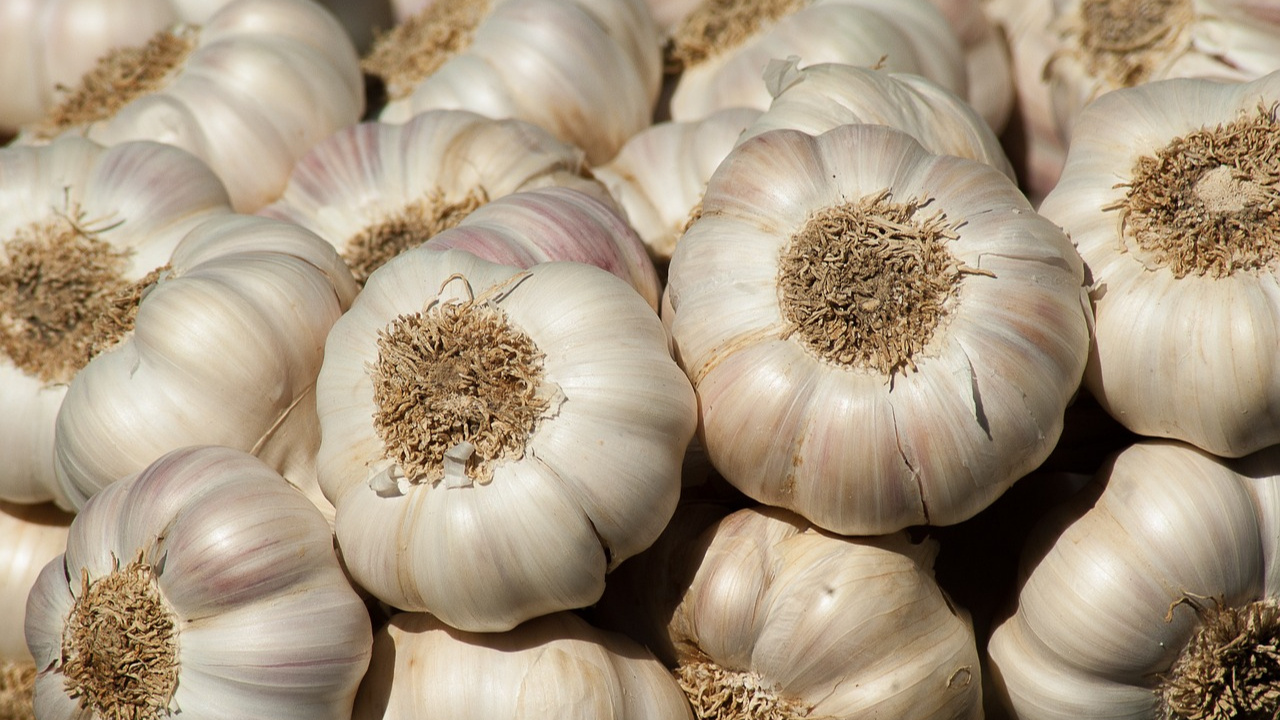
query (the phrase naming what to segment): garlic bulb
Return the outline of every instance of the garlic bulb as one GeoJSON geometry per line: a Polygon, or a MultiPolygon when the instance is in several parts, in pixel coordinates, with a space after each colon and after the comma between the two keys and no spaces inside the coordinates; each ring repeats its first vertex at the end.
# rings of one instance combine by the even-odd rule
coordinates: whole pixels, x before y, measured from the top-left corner
{"type": "Polygon", "coordinates": [[[228,717],[312,720],[349,718],[357,686],[369,663],[373,636],[365,605],[347,581],[335,555],[329,526],[314,505],[255,457],[230,448],[207,446],[180,449],[163,455],[138,474],[120,480],[93,497],[72,523],[65,553],[44,566],[27,603],[26,638],[37,664],[36,713],[41,719],[182,716],[196,720],[228,717]]]}
{"type": "Polygon", "coordinates": [[[981,162],[929,153],[905,133],[874,125],[844,125],[816,137],[794,130],[774,130],[739,144],[712,176],[698,217],[677,246],[668,277],[669,318],[677,356],[699,394],[700,438],[716,468],[734,485],[758,502],[792,509],[824,529],[850,535],[887,533],[916,524],[954,524],[977,513],[1047,456],[1061,433],[1064,409],[1080,383],[1089,341],[1082,263],[1061,229],[1036,214],[1008,177],[981,162]]]}
{"type": "Polygon", "coordinates": [[[148,142],[125,143],[108,149],[82,138],[66,137],[40,147],[7,147],[0,150],[0,390],[5,410],[0,416],[0,500],[31,504],[54,500],[67,509],[73,506],[56,481],[54,457],[54,421],[74,375],[102,348],[118,294],[132,292],[153,269],[164,265],[182,236],[199,222],[231,213],[230,199],[218,178],[197,158],[174,147],[148,142]]]}
{"type": "Polygon", "coordinates": [[[804,64],[827,63],[883,67],[886,71],[919,74],[963,98],[967,92],[967,77],[959,42],[943,15],[927,0],[816,0],[809,2],[734,3],[730,0],[710,0],[688,15],[674,35],[674,56],[682,68],[671,99],[671,119],[678,121],[695,120],[727,107],[768,108],[771,96],[761,77],[769,60],[797,55],[804,64]]]}
{"type": "Polygon", "coordinates": [[[428,716],[448,717],[454,720],[491,720],[495,718],[577,720],[692,720],[691,710],[674,678],[648,651],[624,636],[596,629],[573,614],[562,612],[530,620],[504,633],[461,633],[426,613],[400,613],[375,635],[370,669],[358,695],[352,720],[414,720],[428,716]]]}
{"type": "Polygon", "coordinates": [[[120,49],[104,58],[39,121],[26,126],[16,142],[40,143],[66,133],[79,134],[109,146],[132,140],[153,140],[180,147],[205,160],[224,182],[238,212],[250,212],[274,200],[283,189],[293,165],[313,143],[358,120],[364,109],[363,83],[355,48],[339,22],[324,8],[308,0],[236,0],[219,9],[198,25],[179,23],[155,34],[145,44],[120,49]]]}
{"type": "Polygon", "coordinates": [[[1277,174],[1280,170],[1276,105],[1280,100],[1280,72],[1246,84],[1178,79],[1114,91],[1098,99],[1081,116],[1061,180],[1042,203],[1041,212],[1069,232],[1091,274],[1096,329],[1085,384],[1114,417],[1137,434],[1182,439],[1220,456],[1238,457],[1280,442],[1280,375],[1273,361],[1280,308],[1277,279],[1277,174]]]}
{"type": "Polygon", "coordinates": [[[989,642],[989,653],[1002,700],[1019,719],[1196,717],[1211,720],[1270,716],[1276,709],[1275,639],[1280,623],[1280,557],[1276,553],[1280,513],[1280,457],[1274,448],[1235,462],[1217,458],[1180,442],[1151,440],[1128,447],[1098,473],[1094,487],[1045,529],[1041,544],[1029,558],[1015,613],[996,628],[989,642]]]}
{"type": "Polygon", "coordinates": [[[786,510],[758,507],[739,510],[715,522],[699,505],[682,506],[660,544],[617,570],[618,593],[612,582],[602,603],[629,632],[637,632],[675,671],[699,718],[930,718],[982,718],[980,667],[974,632],[966,612],[952,605],[933,579],[932,562],[938,546],[930,541],[914,545],[903,532],[875,538],[848,538],[823,532],[786,510]],[[667,534],[684,535],[687,541],[664,543],[667,534]],[[684,524],[706,528],[694,537],[684,524]]]}
{"type": "Polygon", "coordinates": [[[761,114],[761,110],[750,108],[730,108],[715,112],[700,120],[659,122],[634,135],[608,163],[592,168],[593,176],[606,185],[621,207],[655,262],[666,264],[694,209],[700,201],[708,179],[734,145],[744,129],[761,114]]]}
{"type": "MultiPolygon", "coordinates": [[[[533,124],[515,119],[495,120],[464,110],[432,110],[421,113],[402,125],[369,121],[344,129],[316,145],[297,165],[281,198],[258,213],[300,224],[327,239],[341,253],[360,283],[388,258],[462,222],[476,209],[517,192],[564,186],[592,196],[556,195],[575,199],[574,206],[594,205],[590,215],[622,232],[601,234],[618,238],[624,253],[635,254],[634,233],[606,217],[613,198],[601,183],[591,179],[581,150],[557,139],[533,124]]],[[[549,244],[548,254],[559,259],[579,259],[568,256],[570,240],[585,233],[569,231],[558,243],[566,248],[559,253],[549,244]]],[[[521,222],[510,216],[513,232],[536,222],[547,214],[533,213],[521,222]]],[[[579,222],[555,223],[575,230],[591,220],[584,216],[579,222]]],[[[633,270],[638,274],[645,272],[639,264],[633,270]]]]}
{"type": "Polygon", "coordinates": [[[54,447],[59,486],[76,507],[119,478],[137,472],[164,452],[192,444],[225,445],[258,455],[325,506],[312,468],[320,439],[313,394],[327,332],[357,292],[356,282],[331,246],[300,226],[266,218],[229,214],[205,221],[183,237],[166,263],[157,266],[133,287],[134,294],[123,303],[112,345],[92,358],[72,379],[58,414],[54,447]]]}
{"type": "Polygon", "coordinates": [[[542,263],[525,270],[487,262],[465,252],[417,248],[402,253],[378,269],[328,337],[316,392],[322,432],[318,461],[321,488],[336,508],[336,536],[353,579],[374,596],[398,609],[429,612],[454,628],[482,632],[506,630],[529,618],[589,604],[600,596],[606,571],[651,543],[671,516],[679,494],[681,460],[696,423],[695,399],[687,380],[668,353],[666,333],[653,309],[626,283],[593,265],[565,262],[542,263]]]}
{"type": "Polygon", "coordinates": [[[545,128],[557,137],[583,148],[592,163],[602,163],[612,156],[628,137],[649,125],[661,80],[660,38],[644,0],[435,0],[380,39],[364,61],[366,71],[383,79],[390,99],[379,116],[383,122],[402,123],[421,112],[441,108],[464,109],[495,118],[518,118],[545,128]]]}
{"type": "Polygon", "coordinates": [[[947,20],[960,43],[964,57],[968,87],[966,99],[996,133],[1002,132],[1009,119],[1015,104],[1014,68],[1007,41],[996,22],[988,13],[985,6],[989,0],[931,0],[947,20]]]}

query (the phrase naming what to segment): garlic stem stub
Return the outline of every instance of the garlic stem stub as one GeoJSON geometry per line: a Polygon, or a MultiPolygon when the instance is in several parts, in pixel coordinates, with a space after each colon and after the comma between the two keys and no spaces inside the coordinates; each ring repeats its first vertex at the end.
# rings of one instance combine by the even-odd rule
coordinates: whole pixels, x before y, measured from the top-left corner
{"type": "Polygon", "coordinates": [[[1079,385],[1090,340],[1081,260],[1061,230],[1035,213],[1009,178],[987,165],[958,157],[930,154],[907,134],[879,125],[846,125],[816,136],[785,129],[760,134],[735,148],[712,176],[698,216],[671,257],[668,318],[678,358],[699,394],[701,440],[713,464],[728,481],[757,501],[794,510],[819,526],[843,534],[881,534],[917,524],[951,525],[974,515],[1047,457],[1061,432],[1065,408],[1079,385]]]}
{"type": "Polygon", "coordinates": [[[653,309],[630,285],[602,269],[576,262],[548,262],[525,269],[486,262],[467,252],[420,247],[401,253],[372,274],[356,301],[330,332],[316,391],[322,438],[318,461],[321,487],[336,509],[336,537],[352,576],[358,584],[395,609],[431,613],[454,628],[480,632],[506,630],[531,617],[590,604],[602,593],[605,571],[651,544],[669,518],[679,495],[681,462],[697,420],[692,388],[668,352],[665,330],[653,309]]]}

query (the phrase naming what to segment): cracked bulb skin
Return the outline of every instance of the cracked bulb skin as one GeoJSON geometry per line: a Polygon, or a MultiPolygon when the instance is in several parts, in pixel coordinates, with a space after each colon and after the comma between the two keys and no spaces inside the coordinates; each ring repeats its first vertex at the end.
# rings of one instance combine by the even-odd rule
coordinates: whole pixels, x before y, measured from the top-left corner
{"type": "Polygon", "coordinates": [[[975,515],[1047,456],[1061,434],[1064,411],[1078,387],[1087,356],[1089,310],[1083,289],[1083,264],[1062,230],[1037,214],[1007,176],[986,164],[951,156],[933,155],[906,134],[881,126],[847,125],[816,136],[787,129],[763,133],[737,146],[711,178],[698,219],[691,224],[672,257],[664,318],[671,328],[677,357],[698,392],[700,416],[699,437],[713,465],[732,484],[756,501],[793,510],[824,529],[847,535],[886,534],[912,525],[956,523],[975,515]]]}

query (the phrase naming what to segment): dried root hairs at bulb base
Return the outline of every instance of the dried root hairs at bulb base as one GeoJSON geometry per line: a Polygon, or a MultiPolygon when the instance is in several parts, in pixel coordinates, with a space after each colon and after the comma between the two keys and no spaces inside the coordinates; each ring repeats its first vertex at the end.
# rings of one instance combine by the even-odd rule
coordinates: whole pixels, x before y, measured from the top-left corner
{"type": "Polygon", "coordinates": [[[801,720],[809,717],[812,707],[779,695],[777,690],[768,686],[757,673],[728,670],[710,661],[698,661],[680,665],[676,671],[678,683],[688,698],[698,720],[801,720]]]}
{"type": "Polygon", "coordinates": [[[512,323],[506,313],[491,301],[491,292],[464,300],[435,303],[423,311],[399,316],[378,333],[378,359],[372,369],[375,405],[375,426],[392,459],[399,463],[410,483],[433,483],[446,477],[450,450],[469,447],[463,471],[469,480],[486,484],[492,477],[494,463],[520,458],[539,421],[553,406],[544,393],[543,355],[528,335],[512,323]]]}
{"type": "Polygon", "coordinates": [[[1188,46],[1187,30],[1196,17],[1192,0],[1080,0],[1078,14],[1063,19],[1063,34],[1068,47],[1049,59],[1049,68],[1057,57],[1064,55],[1076,57],[1093,77],[1103,79],[1109,88],[1130,87],[1146,81],[1154,69],[1165,64],[1188,46]]]}
{"type": "Polygon", "coordinates": [[[1261,720],[1275,717],[1280,710],[1280,607],[1270,598],[1239,607],[1224,607],[1217,598],[1211,606],[1189,596],[1178,604],[1188,604],[1196,611],[1201,623],[1169,671],[1160,678],[1157,690],[1160,720],[1261,720]]]}
{"type": "Polygon", "coordinates": [[[667,51],[666,63],[670,72],[697,65],[712,57],[732,50],[753,36],[761,28],[808,5],[811,0],[705,0],[684,18],[673,32],[667,51]]]}
{"type": "Polygon", "coordinates": [[[436,235],[459,224],[470,213],[489,202],[490,198],[485,188],[479,187],[468,191],[464,197],[455,201],[446,199],[443,190],[436,188],[424,198],[414,201],[365,228],[348,240],[342,253],[358,283],[363,286],[372,272],[389,260],[404,251],[426,242],[436,235]]]}
{"type": "Polygon", "coordinates": [[[371,49],[360,64],[364,71],[381,79],[385,86],[388,97],[393,100],[409,96],[417,84],[440,68],[444,63],[470,46],[477,28],[491,8],[491,0],[433,0],[422,11],[398,24],[390,31],[377,37],[371,49]]]}
{"type": "Polygon", "coordinates": [[[126,720],[143,720],[170,714],[172,701],[178,682],[177,620],[157,585],[157,571],[139,555],[122,569],[117,559],[112,573],[91,581],[87,569],[82,568],[81,588],[64,626],[59,670],[64,677],[67,693],[97,717],[126,720]]]}
{"type": "Polygon", "coordinates": [[[7,720],[34,720],[33,695],[36,672],[34,662],[0,661],[0,718],[7,720]]]}
{"type": "Polygon", "coordinates": [[[1103,210],[1121,210],[1124,233],[1156,266],[1168,268],[1176,277],[1195,275],[1222,278],[1236,272],[1261,271],[1273,265],[1280,252],[1280,194],[1275,187],[1280,174],[1280,121],[1277,117],[1277,104],[1241,115],[1237,120],[1177,137],[1153,155],[1142,156],[1135,162],[1124,198],[1103,210]]]}
{"type": "Polygon", "coordinates": [[[142,46],[120,48],[104,56],[95,67],[83,76],[79,85],[74,88],[59,87],[66,94],[33,129],[34,137],[50,140],[64,130],[112,117],[119,109],[136,99],[161,89],[195,48],[198,28],[186,25],[157,33],[142,46]]]}

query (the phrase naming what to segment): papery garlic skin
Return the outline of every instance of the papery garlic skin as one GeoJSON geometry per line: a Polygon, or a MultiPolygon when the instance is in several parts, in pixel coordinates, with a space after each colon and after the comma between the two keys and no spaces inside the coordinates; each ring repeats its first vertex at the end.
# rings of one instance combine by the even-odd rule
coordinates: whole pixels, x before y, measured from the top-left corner
{"type": "Polygon", "coordinates": [[[24,621],[27,598],[43,566],[65,551],[72,516],[49,503],[34,505],[19,505],[0,501],[0,579],[0,662],[31,662],[33,658],[27,647],[24,634],[24,621]]]}
{"type": "Polygon", "coordinates": [[[881,534],[919,524],[951,525],[977,513],[1046,458],[1061,432],[1064,410],[1078,387],[1089,343],[1082,263],[1060,228],[1033,212],[1022,193],[1000,171],[968,159],[930,154],[908,135],[882,126],[846,125],[815,137],[795,130],[775,130],[739,144],[712,176],[700,215],[677,246],[668,275],[669,320],[677,356],[700,396],[700,438],[714,465],[728,481],[758,502],[792,509],[823,528],[848,535],[881,534]],[[896,203],[925,202],[923,213],[943,213],[955,236],[945,244],[953,258],[971,270],[958,269],[958,290],[945,301],[945,314],[908,366],[889,373],[868,365],[841,364],[825,359],[790,331],[778,288],[783,250],[816,212],[879,195],[887,189],[896,203]]]}
{"type": "Polygon", "coordinates": [[[987,13],[988,0],[931,0],[947,20],[960,43],[965,60],[968,89],[966,99],[997,135],[1003,131],[1015,106],[1016,96],[1013,79],[1014,67],[1007,42],[995,20],[987,13]]]}
{"type": "MultiPolygon", "coordinates": [[[[1280,101],[1280,72],[1247,84],[1181,79],[1156,82],[1108,93],[1082,114],[1061,180],[1040,206],[1042,214],[1068,230],[1090,272],[1096,325],[1085,385],[1114,418],[1139,435],[1181,439],[1221,456],[1238,457],[1280,442],[1280,422],[1274,409],[1280,405],[1280,375],[1273,361],[1280,308],[1274,262],[1263,268],[1241,268],[1222,276],[1191,273],[1180,278],[1136,244],[1121,212],[1139,157],[1152,156],[1178,137],[1236,120],[1280,101]]],[[[1193,191],[1187,190],[1186,208],[1204,207],[1193,191]]],[[[1277,158],[1257,157],[1254,162],[1274,167],[1277,158]]],[[[1263,237],[1260,248],[1275,240],[1263,237]]]]}
{"type": "Polygon", "coordinates": [[[92,499],[73,521],[65,553],[48,564],[40,575],[27,603],[26,637],[37,663],[36,714],[43,719],[100,717],[81,708],[64,686],[63,629],[82,590],[82,572],[93,582],[139,557],[152,568],[156,586],[175,619],[178,679],[169,707],[190,718],[349,718],[357,686],[368,664],[373,636],[366,608],[344,576],[334,551],[329,526],[315,506],[258,459],[234,449],[208,446],[181,449],[162,456],[137,475],[116,482],[92,499]]]}
{"type": "Polygon", "coordinates": [[[543,127],[557,137],[583,148],[592,163],[603,163],[613,156],[627,139],[650,123],[661,82],[661,39],[644,0],[494,0],[474,31],[471,43],[414,86],[409,95],[391,97],[378,117],[384,122],[401,123],[428,109],[464,109],[495,118],[518,118],[543,127]]]}
{"type": "Polygon", "coordinates": [[[1016,613],[995,628],[988,647],[1001,699],[1017,718],[1156,718],[1160,716],[1156,685],[1198,626],[1194,604],[1240,606],[1265,597],[1276,598],[1280,585],[1274,535],[1279,510],[1280,458],[1272,449],[1235,461],[1227,461],[1176,441],[1148,440],[1129,447],[1100,469],[1093,486],[1044,532],[1039,551],[1027,555],[1016,613]]]}
{"type": "MultiPolygon", "coordinates": [[[[124,280],[136,281],[166,261],[184,234],[203,220],[231,213],[230,199],[222,183],[202,161],[179,149],[152,142],[127,143],[107,148],[81,138],[67,137],[41,147],[12,146],[0,150],[0,264],[10,262],[3,246],[12,242],[19,232],[36,225],[70,217],[94,238],[128,254],[123,270],[124,280]]],[[[54,420],[67,392],[67,377],[45,378],[32,368],[20,368],[10,356],[0,351],[0,392],[6,412],[0,413],[0,456],[6,460],[0,472],[0,499],[22,503],[36,503],[54,500],[66,510],[74,506],[56,481],[54,457],[54,420]]],[[[49,275],[44,282],[56,284],[60,280],[49,275]]]]}
{"type": "Polygon", "coordinates": [[[273,468],[304,489],[319,505],[327,505],[316,484],[313,465],[319,429],[311,404],[326,335],[358,291],[352,276],[332,247],[311,232],[290,223],[260,217],[232,214],[200,224],[184,237],[168,261],[168,269],[139,303],[135,328],[112,348],[96,356],[71,382],[57,419],[55,450],[59,485],[76,508],[119,478],[135,473],[164,452],[195,444],[221,444],[270,459],[273,468]]]}
{"type": "Polygon", "coordinates": [[[352,720],[414,720],[428,714],[463,720],[555,718],[565,720],[693,720],[690,709],[674,678],[647,650],[623,636],[594,628],[572,613],[563,612],[533,619],[504,633],[472,633],[456,631],[425,612],[396,614],[375,636],[370,670],[360,690],[352,720]]]}
{"type": "MultiPolygon", "coordinates": [[[[365,107],[363,81],[355,48],[339,22],[320,5],[304,0],[236,0],[215,11],[200,26],[180,26],[193,34],[195,46],[159,89],[131,100],[106,119],[61,130],[111,145],[133,140],[153,140],[183,148],[206,161],[224,182],[238,212],[251,212],[278,198],[296,161],[316,142],[359,119],[365,107]]],[[[41,136],[28,126],[17,142],[42,142],[41,136]]]]}
{"type": "Polygon", "coordinates": [[[961,97],[966,97],[968,82],[960,43],[940,11],[926,0],[816,0],[762,27],[741,45],[729,48],[682,70],[671,99],[671,119],[678,121],[696,120],[726,107],[768,108],[771,98],[765,83],[761,79],[769,60],[798,56],[802,64],[829,63],[881,67],[887,71],[922,75],[961,97]]]}
{"type": "Polygon", "coordinates": [[[402,253],[375,272],[350,309],[330,332],[316,391],[323,438],[318,459],[321,487],[337,509],[336,535],[354,581],[393,608],[432,613],[451,626],[470,631],[501,631],[537,615],[588,605],[601,595],[606,570],[652,543],[671,515],[679,494],[681,461],[696,424],[695,400],[690,385],[668,353],[666,334],[654,311],[630,286],[603,270],[580,263],[552,262],[521,269],[486,262],[463,251],[420,248],[402,253]],[[489,464],[491,479],[476,482],[445,465],[443,481],[408,477],[401,459],[389,450],[373,421],[378,410],[371,367],[379,358],[378,336],[397,318],[470,298],[494,298],[480,307],[500,310],[543,356],[539,395],[550,403],[516,456],[489,464]]]}

